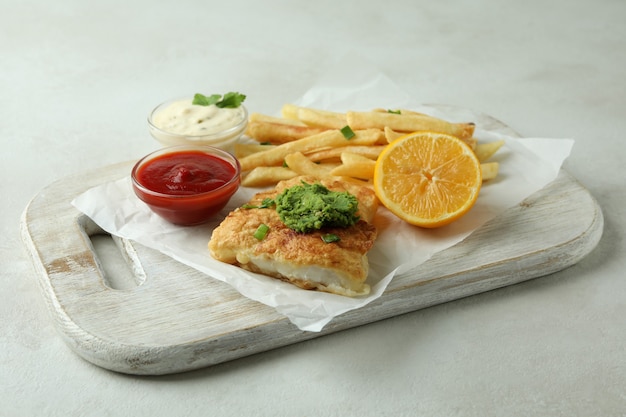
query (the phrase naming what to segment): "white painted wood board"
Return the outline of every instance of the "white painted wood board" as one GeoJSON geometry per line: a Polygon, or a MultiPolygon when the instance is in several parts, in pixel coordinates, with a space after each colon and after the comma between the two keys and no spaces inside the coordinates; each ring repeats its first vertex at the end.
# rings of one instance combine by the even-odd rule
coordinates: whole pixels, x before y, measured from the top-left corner
{"type": "Polygon", "coordinates": [[[554,182],[483,226],[459,244],[437,254],[417,268],[394,278],[383,295],[367,306],[338,316],[319,333],[301,331],[273,309],[244,297],[225,283],[211,278],[158,252],[124,239],[115,239],[120,249],[120,263],[126,263],[137,283],[121,289],[113,289],[105,273],[110,265],[103,265],[94,250],[91,238],[103,232],[88,218],[71,205],[71,199],[94,186],[129,175],[133,161],[106,167],[55,182],[35,196],[23,213],[21,225],[23,239],[37,270],[38,281],[50,311],[63,338],[76,353],[88,361],[104,368],[130,374],[157,375],[193,370],[317,337],[546,275],[571,266],[588,254],[597,244],[602,234],[603,218],[600,207],[587,190],[563,169],[554,182]]]}

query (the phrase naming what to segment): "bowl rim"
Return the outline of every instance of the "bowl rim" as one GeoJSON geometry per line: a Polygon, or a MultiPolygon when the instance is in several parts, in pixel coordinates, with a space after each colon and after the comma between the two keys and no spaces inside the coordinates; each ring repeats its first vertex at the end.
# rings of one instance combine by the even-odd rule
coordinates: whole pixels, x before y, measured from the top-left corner
{"type": "Polygon", "coordinates": [[[247,108],[242,103],[238,108],[242,108],[242,120],[234,126],[227,129],[207,134],[191,135],[176,133],[165,130],[157,126],[153,122],[153,118],[157,112],[166,106],[178,101],[189,100],[189,97],[180,97],[167,100],[154,107],[148,116],[147,121],[150,129],[155,131],[159,134],[180,138],[186,138],[192,140],[204,141],[213,140],[217,141],[236,134],[240,131],[243,132],[248,124],[248,118],[249,114],[247,108]]]}
{"type": "MultiPolygon", "coordinates": [[[[241,175],[241,167],[238,159],[231,153],[222,149],[209,145],[176,145],[158,149],[145,155],[136,162],[131,170],[131,177],[132,185],[145,194],[169,200],[188,200],[199,199],[219,193],[219,191],[229,187],[234,183],[240,183],[241,175]],[[140,167],[144,165],[158,155],[162,155],[186,151],[198,151],[215,156],[229,163],[234,167],[235,171],[234,175],[226,182],[222,185],[209,191],[202,192],[191,194],[168,194],[155,191],[147,187],[140,182],[136,175],[140,167]]],[[[238,184],[231,195],[235,193],[239,187],[238,184]]],[[[141,196],[137,196],[142,200],[141,196]]]]}

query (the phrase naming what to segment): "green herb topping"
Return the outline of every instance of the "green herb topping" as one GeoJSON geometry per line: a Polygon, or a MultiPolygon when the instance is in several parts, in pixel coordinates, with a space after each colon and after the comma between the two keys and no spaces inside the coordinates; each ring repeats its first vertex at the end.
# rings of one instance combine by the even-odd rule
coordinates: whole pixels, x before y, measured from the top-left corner
{"type": "Polygon", "coordinates": [[[343,136],[348,140],[354,137],[355,135],[354,131],[350,128],[351,127],[347,125],[340,129],[340,130],[343,136]]]}
{"type": "Polygon", "coordinates": [[[322,240],[326,243],[331,243],[340,241],[340,237],[335,234],[326,234],[321,236],[322,240]]]}
{"type": "Polygon", "coordinates": [[[220,108],[236,108],[240,106],[246,99],[246,95],[241,94],[237,92],[227,92],[223,97],[219,94],[215,94],[208,96],[198,93],[195,94],[192,103],[193,105],[208,106],[213,104],[220,108]]]}
{"type": "Polygon", "coordinates": [[[258,240],[263,240],[269,231],[269,227],[265,224],[261,223],[258,227],[253,236],[258,240]]]}
{"type": "Polygon", "coordinates": [[[301,185],[293,186],[285,190],[275,198],[276,208],[282,222],[288,227],[300,233],[306,233],[326,227],[348,227],[353,225],[360,219],[356,214],[358,210],[358,201],[355,196],[347,192],[332,191],[318,183],[308,184],[303,181],[301,185]]]}
{"type": "Polygon", "coordinates": [[[261,205],[256,206],[258,205],[245,204],[241,206],[244,209],[266,208],[269,208],[275,205],[275,201],[270,198],[266,198],[262,200],[261,205]]]}

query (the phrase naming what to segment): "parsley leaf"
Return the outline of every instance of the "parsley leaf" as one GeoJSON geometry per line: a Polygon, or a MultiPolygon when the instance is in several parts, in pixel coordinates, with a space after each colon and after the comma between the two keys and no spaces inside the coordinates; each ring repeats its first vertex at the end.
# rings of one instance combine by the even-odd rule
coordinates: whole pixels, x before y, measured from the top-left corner
{"type": "Polygon", "coordinates": [[[213,94],[208,96],[198,93],[195,94],[193,99],[192,104],[197,105],[204,106],[215,105],[220,108],[236,108],[240,106],[246,99],[246,95],[235,92],[229,92],[222,96],[218,94],[213,94]]]}
{"type": "Polygon", "coordinates": [[[199,93],[195,93],[192,103],[192,104],[196,105],[207,106],[214,104],[215,104],[221,99],[221,95],[215,94],[214,94],[210,96],[206,96],[199,93]]]}
{"type": "Polygon", "coordinates": [[[225,94],[222,100],[216,103],[217,107],[224,108],[236,108],[240,106],[246,99],[246,95],[241,94],[236,92],[230,92],[225,94]]]}

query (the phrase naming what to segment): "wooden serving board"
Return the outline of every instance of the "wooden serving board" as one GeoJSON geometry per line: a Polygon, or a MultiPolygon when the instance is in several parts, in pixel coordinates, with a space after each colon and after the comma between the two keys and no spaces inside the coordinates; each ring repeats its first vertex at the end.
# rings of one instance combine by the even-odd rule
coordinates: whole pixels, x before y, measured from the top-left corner
{"type": "Polygon", "coordinates": [[[62,180],[48,186],[30,202],[22,217],[22,236],[39,273],[39,281],[46,300],[62,336],[73,350],[88,361],[105,368],[123,373],[156,375],[192,370],[324,335],[549,274],[575,264],[595,247],[602,234],[603,220],[601,210],[591,195],[567,173],[562,170],[554,182],[483,226],[462,242],[437,254],[416,269],[395,278],[381,297],[365,307],[338,316],[319,333],[301,331],[286,318],[271,308],[242,296],[227,284],[209,277],[158,252],[129,241],[117,239],[121,252],[137,282],[129,288],[112,289],[91,240],[103,232],[87,217],[70,205],[72,199],[93,186],[128,175],[133,163],[123,163],[62,180]]]}
{"type": "MultiPolygon", "coordinates": [[[[128,175],[134,162],[125,162],[55,182],[35,196],[23,213],[21,224],[23,239],[38,271],[40,286],[61,334],[72,349],[84,359],[107,369],[130,374],[159,375],[196,369],[276,348],[546,275],[573,265],[585,256],[597,245],[603,230],[603,215],[594,197],[563,169],[552,183],[481,227],[460,243],[436,254],[418,267],[393,279],[382,296],[364,307],[336,316],[320,333],[301,331],[286,318],[270,307],[242,296],[229,285],[178,262],[167,256],[129,240],[114,237],[118,258],[104,258],[97,253],[94,243],[104,232],[89,218],[70,205],[73,199],[90,188],[128,175]],[[116,279],[124,272],[130,277],[122,286],[116,279]]],[[[518,135],[504,124],[486,115],[476,115],[481,127],[513,136],[518,135]]]]}

